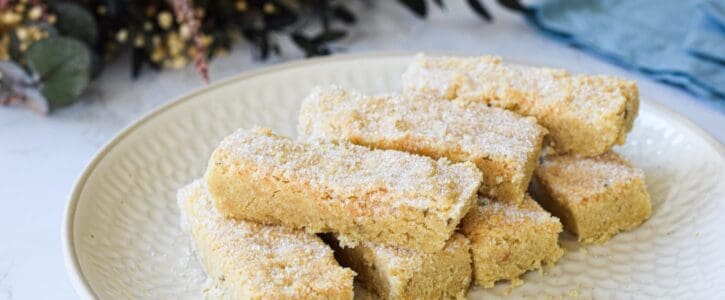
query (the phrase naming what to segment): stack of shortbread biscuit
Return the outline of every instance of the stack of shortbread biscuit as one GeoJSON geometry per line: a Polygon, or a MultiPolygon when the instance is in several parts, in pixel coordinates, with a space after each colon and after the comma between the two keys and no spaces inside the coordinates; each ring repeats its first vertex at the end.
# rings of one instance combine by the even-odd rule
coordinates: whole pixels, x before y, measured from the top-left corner
{"type": "Polygon", "coordinates": [[[279,298],[352,299],[354,279],[383,299],[421,299],[464,298],[472,282],[485,289],[504,279],[518,284],[523,273],[556,263],[564,253],[557,241],[563,226],[583,243],[603,243],[620,231],[633,229],[649,217],[651,210],[642,172],[610,149],[624,142],[638,111],[638,92],[634,82],[606,76],[573,75],[561,70],[506,65],[494,57],[428,57],[419,55],[403,75],[403,93],[386,95],[368,95],[336,86],[315,88],[301,105],[296,141],[262,128],[240,130],[225,138],[211,156],[205,176],[180,190],[177,196],[185,229],[191,234],[195,250],[210,279],[204,291],[206,298],[234,299],[279,298]]]}

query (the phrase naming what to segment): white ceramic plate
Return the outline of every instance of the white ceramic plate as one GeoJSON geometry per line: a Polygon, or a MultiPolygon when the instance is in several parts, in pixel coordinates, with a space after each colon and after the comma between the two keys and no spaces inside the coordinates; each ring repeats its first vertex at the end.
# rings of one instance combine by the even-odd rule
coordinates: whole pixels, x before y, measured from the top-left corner
{"type": "MultiPolygon", "coordinates": [[[[80,177],[68,203],[63,231],[64,255],[71,280],[81,296],[108,299],[162,299],[199,298],[205,276],[190,249],[188,238],[180,232],[175,190],[203,174],[209,154],[221,138],[237,128],[261,125],[294,137],[299,102],[312,86],[335,83],[369,92],[394,91],[398,89],[400,75],[411,57],[410,53],[389,55],[341,56],[282,65],[246,74],[195,92],[155,111],[124,130],[99,152],[80,177]]],[[[570,235],[563,235],[562,242],[567,251],[560,263],[542,274],[535,272],[524,275],[525,285],[511,291],[511,295],[532,298],[554,297],[613,298],[725,298],[725,174],[725,152],[720,144],[690,122],[643,97],[640,115],[626,145],[619,150],[645,171],[654,211],[652,218],[635,231],[620,234],[604,245],[580,249],[570,235]]],[[[505,294],[507,286],[505,282],[490,290],[473,289],[470,298],[505,294]]]]}

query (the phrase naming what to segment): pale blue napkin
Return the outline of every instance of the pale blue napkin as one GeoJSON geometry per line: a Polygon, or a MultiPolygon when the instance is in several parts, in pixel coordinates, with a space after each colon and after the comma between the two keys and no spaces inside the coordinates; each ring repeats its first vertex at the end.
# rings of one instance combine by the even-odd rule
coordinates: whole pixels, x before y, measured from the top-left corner
{"type": "Polygon", "coordinates": [[[550,35],[573,45],[596,53],[619,64],[642,72],[658,80],[682,87],[708,101],[721,110],[725,112],[725,0],[701,0],[697,1],[675,0],[609,0],[589,1],[567,0],[544,0],[532,7],[533,11],[527,16],[530,22],[550,35]]]}

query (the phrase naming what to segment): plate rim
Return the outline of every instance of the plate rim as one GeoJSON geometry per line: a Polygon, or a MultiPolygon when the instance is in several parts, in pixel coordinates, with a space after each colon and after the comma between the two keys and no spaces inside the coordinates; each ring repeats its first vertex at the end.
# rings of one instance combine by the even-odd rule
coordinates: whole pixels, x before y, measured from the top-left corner
{"type": "MultiPolygon", "coordinates": [[[[162,113],[174,107],[192,99],[198,95],[236,82],[271,73],[317,64],[364,59],[381,58],[412,57],[423,51],[377,51],[352,54],[341,54],[330,56],[293,61],[242,72],[206,86],[201,87],[177,97],[173,100],[157,107],[137,118],[118,132],[95,153],[74,182],[71,192],[67,197],[63,213],[63,218],[61,230],[61,245],[66,272],[76,293],[82,298],[93,299],[97,297],[85,276],[79,262],[74,239],[74,230],[75,216],[80,196],[88,179],[98,165],[113,148],[138,128],[162,113]]],[[[719,153],[721,159],[725,160],[725,147],[707,131],[689,119],[662,104],[652,100],[647,96],[640,95],[640,102],[645,104],[654,110],[676,120],[703,139],[719,153]]],[[[461,55],[470,56],[473,54],[450,51],[425,51],[430,55],[461,55]]],[[[512,63],[533,66],[541,65],[525,61],[508,59],[507,61],[512,63]]]]}

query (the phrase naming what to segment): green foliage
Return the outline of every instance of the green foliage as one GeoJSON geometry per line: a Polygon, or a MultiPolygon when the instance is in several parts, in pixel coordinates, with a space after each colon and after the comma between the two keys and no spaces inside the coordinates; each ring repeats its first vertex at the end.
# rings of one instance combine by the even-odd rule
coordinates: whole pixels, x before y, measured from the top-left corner
{"type": "Polygon", "coordinates": [[[51,37],[32,44],[25,53],[24,59],[32,73],[37,76],[42,84],[41,90],[52,108],[62,107],[73,103],[82,93],[89,83],[91,70],[91,53],[86,45],[73,38],[59,37],[51,37]]]}
{"type": "Polygon", "coordinates": [[[86,43],[89,47],[93,47],[97,45],[99,35],[95,17],[91,14],[87,8],[75,3],[67,2],[56,2],[51,7],[52,11],[58,16],[58,21],[56,25],[62,35],[75,38],[86,43]]]}
{"type": "MultiPolygon", "coordinates": [[[[91,79],[100,73],[107,60],[117,56],[120,51],[131,49],[131,72],[135,78],[145,66],[155,69],[164,68],[181,68],[193,62],[203,79],[207,78],[206,59],[230,49],[239,35],[249,43],[258,58],[265,59],[272,55],[281,55],[280,39],[290,39],[307,57],[325,55],[337,50],[332,44],[346,38],[348,27],[358,23],[356,6],[345,0],[295,0],[291,1],[269,0],[155,0],[142,1],[122,0],[50,0],[28,1],[11,0],[5,2],[4,23],[0,24],[0,34],[7,35],[4,44],[0,43],[0,56],[11,61],[0,64],[0,106],[21,102],[37,111],[46,112],[50,109],[70,105],[83,93],[91,79]]],[[[445,9],[444,0],[396,0],[419,17],[425,18],[431,2],[440,9],[445,9]]],[[[467,0],[469,7],[484,20],[491,20],[491,16],[481,0],[467,0]]],[[[496,0],[503,7],[526,14],[529,10],[517,0],[496,0]]]]}

